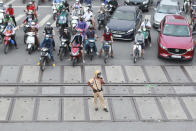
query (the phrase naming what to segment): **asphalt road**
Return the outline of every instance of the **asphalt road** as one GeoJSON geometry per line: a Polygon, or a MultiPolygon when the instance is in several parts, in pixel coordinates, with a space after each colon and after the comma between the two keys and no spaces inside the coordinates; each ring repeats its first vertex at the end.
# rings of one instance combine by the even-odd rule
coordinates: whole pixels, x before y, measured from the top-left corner
{"type": "MultiPolygon", "coordinates": [[[[5,55],[3,52],[3,45],[0,45],[0,61],[1,59],[0,65],[36,65],[39,59],[40,53],[41,52],[35,52],[31,55],[30,55],[25,51],[25,47],[23,43],[23,33],[24,35],[22,28],[16,32],[16,39],[19,46],[19,49],[13,49],[9,50],[8,54],[5,55]]],[[[152,38],[152,47],[150,47],[146,48],[145,53],[145,59],[143,60],[139,60],[136,65],[189,65],[193,65],[196,61],[194,58],[192,62],[188,61],[183,61],[169,60],[161,59],[157,58],[157,41],[158,33],[153,28],[151,32],[152,38]]],[[[131,54],[132,49],[132,45],[133,43],[129,41],[121,41],[117,40],[119,41],[115,41],[113,46],[114,48],[114,58],[109,60],[110,61],[106,64],[109,65],[135,65],[133,62],[131,54]]],[[[41,24],[39,31],[39,38],[41,43],[43,39],[42,31],[43,33],[43,27],[46,23],[47,19],[47,16],[52,14],[52,10],[50,6],[51,4],[48,2],[44,3],[46,4],[41,4],[39,7],[38,15],[39,22],[42,21],[41,24]]],[[[24,13],[23,11],[25,8],[21,1],[15,0],[11,0],[10,2],[12,3],[15,9],[16,18],[19,15],[17,23],[20,25],[24,19],[24,13]]],[[[91,62],[87,56],[85,65],[98,65],[96,64],[105,65],[102,59],[97,57],[92,61],[91,62]]],[[[67,57],[62,63],[57,55],[57,53],[59,51],[55,51],[54,54],[55,60],[57,65],[71,65],[71,60],[70,62],[67,57]]],[[[56,27],[54,27],[57,35],[55,36],[56,46],[56,50],[58,50],[60,44],[59,41],[59,35],[57,31],[56,27]]],[[[96,31],[100,39],[96,42],[99,50],[101,45],[100,40],[102,33],[103,35],[103,30],[99,31],[96,31]]],[[[100,1],[94,1],[93,5],[96,6],[92,9],[96,12],[100,5],[100,1]]],[[[144,12],[143,15],[152,15],[154,11],[153,9],[154,5],[153,6],[149,12],[144,12]]],[[[48,20],[52,23],[54,23],[51,16],[48,20]]],[[[123,5],[123,1],[118,2],[122,5],[123,5]]],[[[73,2],[69,1],[71,6],[73,2]]],[[[156,1],[154,1],[155,5],[156,1]]],[[[97,15],[96,13],[95,16],[97,15]]]]}

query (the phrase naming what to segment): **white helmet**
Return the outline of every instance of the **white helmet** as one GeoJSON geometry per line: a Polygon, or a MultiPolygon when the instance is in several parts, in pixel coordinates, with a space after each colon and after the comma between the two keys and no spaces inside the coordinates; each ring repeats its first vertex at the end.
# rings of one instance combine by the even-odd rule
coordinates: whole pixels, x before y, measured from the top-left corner
{"type": "Polygon", "coordinates": [[[139,28],[138,33],[141,33],[143,31],[140,29],[139,28]]]}
{"type": "Polygon", "coordinates": [[[100,5],[105,6],[105,4],[103,3],[100,5]]]}
{"type": "Polygon", "coordinates": [[[80,0],[76,0],[77,4],[79,1],[80,0]]]}

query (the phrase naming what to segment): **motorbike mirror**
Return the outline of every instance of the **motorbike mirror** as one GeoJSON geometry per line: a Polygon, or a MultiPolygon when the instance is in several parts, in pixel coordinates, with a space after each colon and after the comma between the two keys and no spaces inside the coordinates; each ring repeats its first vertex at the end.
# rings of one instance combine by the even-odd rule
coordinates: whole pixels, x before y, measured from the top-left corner
{"type": "Polygon", "coordinates": [[[191,35],[196,35],[196,31],[195,31],[191,33],[193,34],[191,35]]]}

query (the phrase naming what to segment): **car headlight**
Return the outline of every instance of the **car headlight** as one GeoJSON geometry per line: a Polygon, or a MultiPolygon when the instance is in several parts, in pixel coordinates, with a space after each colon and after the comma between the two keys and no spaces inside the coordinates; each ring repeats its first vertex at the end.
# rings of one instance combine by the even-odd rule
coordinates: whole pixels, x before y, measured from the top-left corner
{"type": "Polygon", "coordinates": [[[195,48],[193,47],[188,49],[187,50],[187,51],[191,51],[195,48]]]}
{"type": "Polygon", "coordinates": [[[165,48],[160,42],[160,47],[163,49],[167,50],[166,46],[165,48]]]}
{"type": "Polygon", "coordinates": [[[143,3],[144,5],[148,3],[148,0],[145,0],[143,3]]]}
{"type": "Polygon", "coordinates": [[[129,33],[133,32],[133,29],[131,29],[126,32],[129,33]]]}

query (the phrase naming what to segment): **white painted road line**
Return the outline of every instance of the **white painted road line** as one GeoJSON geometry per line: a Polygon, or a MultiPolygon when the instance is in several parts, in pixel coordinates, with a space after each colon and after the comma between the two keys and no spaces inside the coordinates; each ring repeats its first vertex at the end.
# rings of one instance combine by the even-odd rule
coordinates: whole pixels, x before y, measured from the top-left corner
{"type": "Polygon", "coordinates": [[[56,21],[50,26],[55,27],[56,27],[56,21]]]}
{"type": "Polygon", "coordinates": [[[52,16],[53,15],[49,14],[45,16],[39,23],[39,25],[40,27],[44,25],[52,16]]]}
{"type": "Polygon", "coordinates": [[[15,0],[12,0],[8,2],[4,5],[7,6],[8,6],[8,5],[13,3],[15,0]]]}
{"type": "Polygon", "coordinates": [[[15,20],[16,20],[16,22],[23,18],[25,15],[26,14],[21,14],[17,16],[15,20]]]}

